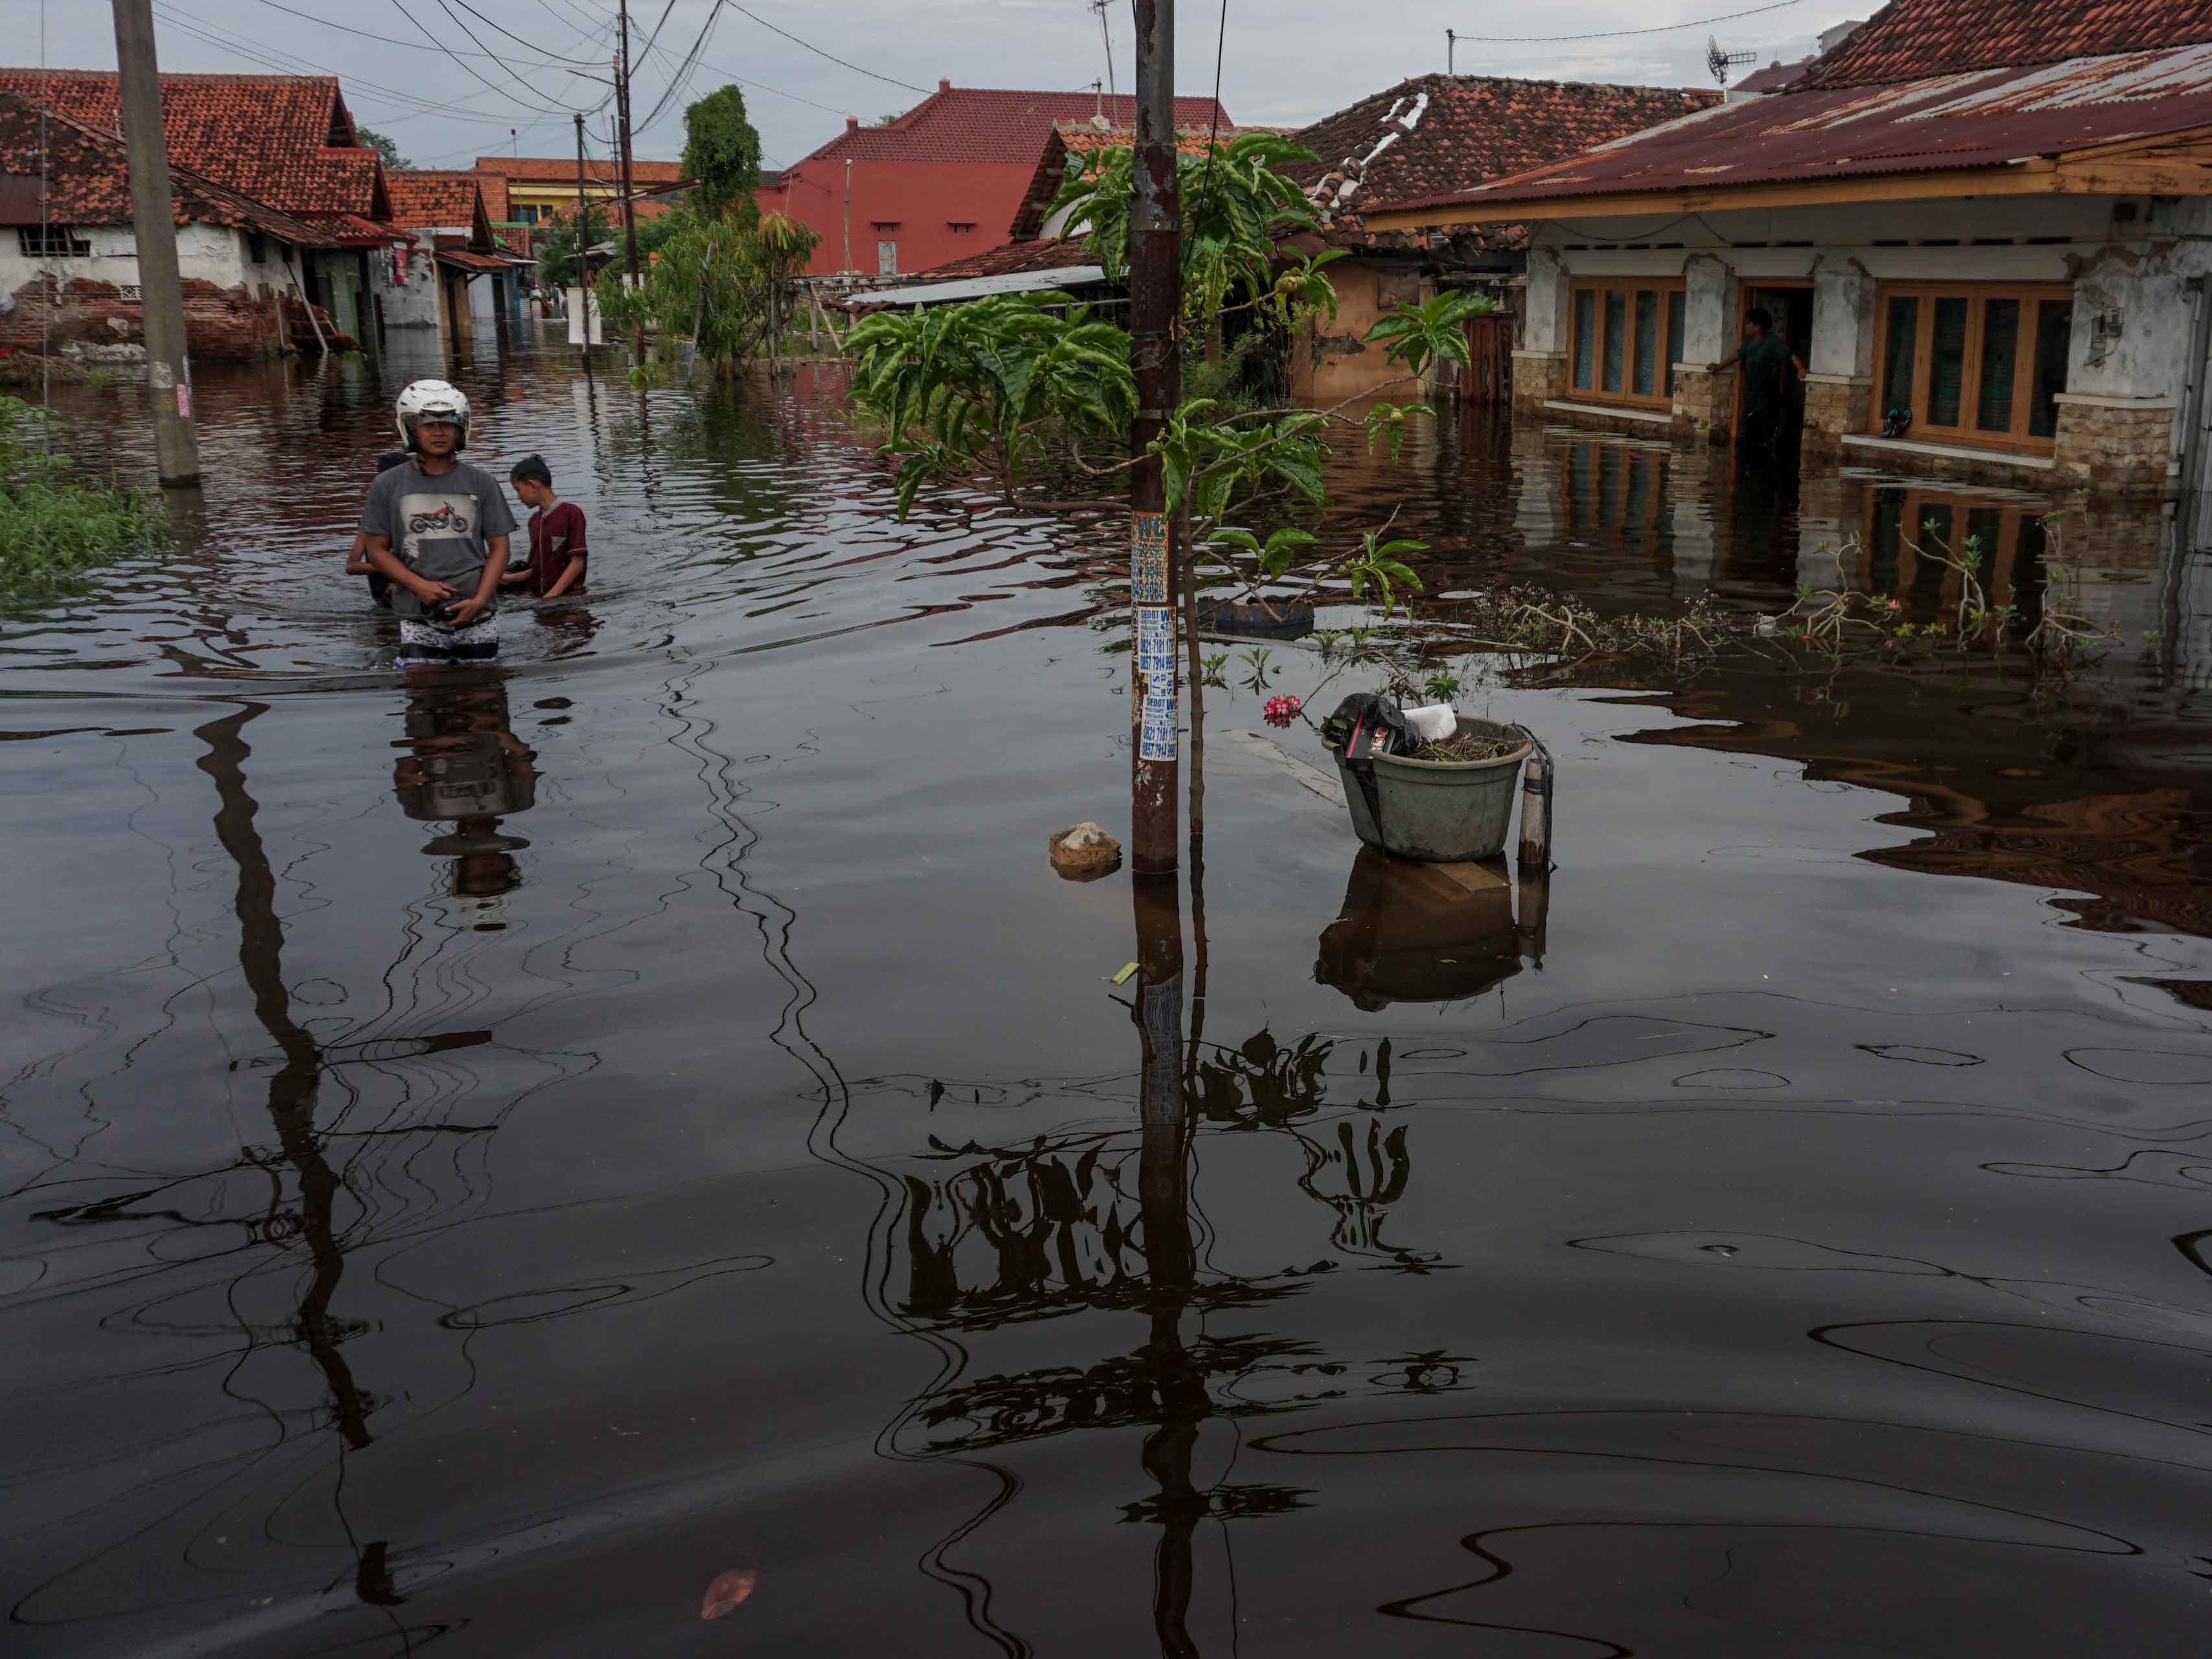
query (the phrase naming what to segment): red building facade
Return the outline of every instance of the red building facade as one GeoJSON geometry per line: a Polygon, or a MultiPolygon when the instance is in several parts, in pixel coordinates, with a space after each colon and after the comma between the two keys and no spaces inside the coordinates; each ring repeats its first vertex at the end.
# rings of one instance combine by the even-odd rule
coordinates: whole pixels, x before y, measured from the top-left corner
{"type": "MultiPolygon", "coordinates": [[[[1103,113],[1114,125],[1128,126],[1136,117],[1133,98],[954,87],[940,79],[938,91],[886,125],[866,127],[850,117],[844,132],[758,191],[762,210],[780,212],[808,226],[820,237],[809,273],[912,274],[1006,243],[1055,121],[1080,122],[1103,113]]],[[[1174,117],[1178,127],[1231,126],[1211,98],[1177,98],[1174,117]]]]}

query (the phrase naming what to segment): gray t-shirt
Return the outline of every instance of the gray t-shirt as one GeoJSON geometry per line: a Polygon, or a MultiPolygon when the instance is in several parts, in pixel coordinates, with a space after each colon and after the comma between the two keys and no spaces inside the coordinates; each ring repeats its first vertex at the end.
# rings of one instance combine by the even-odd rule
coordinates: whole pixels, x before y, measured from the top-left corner
{"type": "MultiPolygon", "coordinates": [[[[417,459],[380,473],[368,491],[359,527],[365,533],[388,538],[393,552],[420,577],[451,585],[459,597],[472,596],[480,580],[489,538],[512,534],[517,524],[499,486],[489,474],[459,460],[450,471],[433,477],[423,472],[417,459]]],[[[426,614],[422,603],[405,588],[394,583],[392,596],[395,615],[418,619],[426,614]]]]}

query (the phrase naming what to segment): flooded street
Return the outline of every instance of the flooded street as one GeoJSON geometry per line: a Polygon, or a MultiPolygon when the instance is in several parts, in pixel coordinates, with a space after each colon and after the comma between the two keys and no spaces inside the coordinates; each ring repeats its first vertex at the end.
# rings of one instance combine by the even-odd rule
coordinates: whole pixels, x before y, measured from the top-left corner
{"type": "MultiPolygon", "coordinates": [[[[1263,698],[1322,678],[1308,647],[1273,641],[1261,687],[1240,642],[1207,706],[1204,857],[1152,921],[1184,942],[1175,1005],[1188,1121],[1139,1109],[1165,1039],[1140,1024],[1131,878],[1062,882],[1045,837],[1083,818],[1127,830],[1126,518],[1101,510],[926,493],[907,524],[832,372],[699,398],[581,377],[570,354],[479,338],[474,357],[207,371],[198,388],[208,483],[186,554],[118,564],[69,600],[4,618],[8,915],[0,1142],[0,1557],[14,1652],[43,1655],[1570,1656],[2201,1655],[2212,1550],[2212,735],[2206,565],[2156,515],[2075,511],[2061,536],[2117,646],[2071,684],[2037,689],[2019,663],[1799,672],[1742,650],[1695,674],[1468,665],[1462,709],[1530,725],[1559,762],[1549,913],[1360,851],[1311,732],[1261,735],[1263,698]],[[392,625],[340,568],[398,386],[438,372],[475,403],[470,457],[495,474],[534,450],[592,521],[588,592],[507,606],[499,670],[402,679],[392,625]]],[[[1986,538],[1996,601],[2040,592],[2043,501],[1851,476],[1778,490],[1654,447],[1450,412],[1395,471],[1339,442],[1333,526],[1422,537],[1426,617],[1500,582],[1568,588],[1600,611],[1783,611],[1844,536],[1866,543],[1864,585],[1939,617],[1946,573],[1905,544],[1931,517],[1986,538]]],[[[143,454],[141,392],[58,391],[87,457],[143,454]]]]}

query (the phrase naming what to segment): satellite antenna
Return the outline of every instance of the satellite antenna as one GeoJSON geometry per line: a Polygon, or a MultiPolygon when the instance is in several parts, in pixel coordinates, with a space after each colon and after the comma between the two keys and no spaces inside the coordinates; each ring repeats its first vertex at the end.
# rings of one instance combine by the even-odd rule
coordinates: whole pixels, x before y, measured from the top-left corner
{"type": "Polygon", "coordinates": [[[1727,86],[1733,70],[1756,61],[1758,55],[1755,52],[1729,52],[1723,48],[1715,37],[1709,35],[1706,63],[1717,85],[1723,88],[1727,86]]]}

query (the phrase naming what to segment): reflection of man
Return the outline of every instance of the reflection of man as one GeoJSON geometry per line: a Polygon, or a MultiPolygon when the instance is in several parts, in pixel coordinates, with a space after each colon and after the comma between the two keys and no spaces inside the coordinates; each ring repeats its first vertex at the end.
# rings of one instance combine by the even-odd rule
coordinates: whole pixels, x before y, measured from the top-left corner
{"type": "Polygon", "coordinates": [[[424,678],[409,691],[401,751],[394,767],[394,790],[408,818],[452,824],[452,830],[424,843],[427,855],[453,858],[452,890],[456,896],[494,897],[520,885],[520,874],[511,854],[530,845],[526,840],[501,833],[501,817],[528,810],[534,803],[534,753],[511,732],[505,683],[501,681],[424,678]]]}

